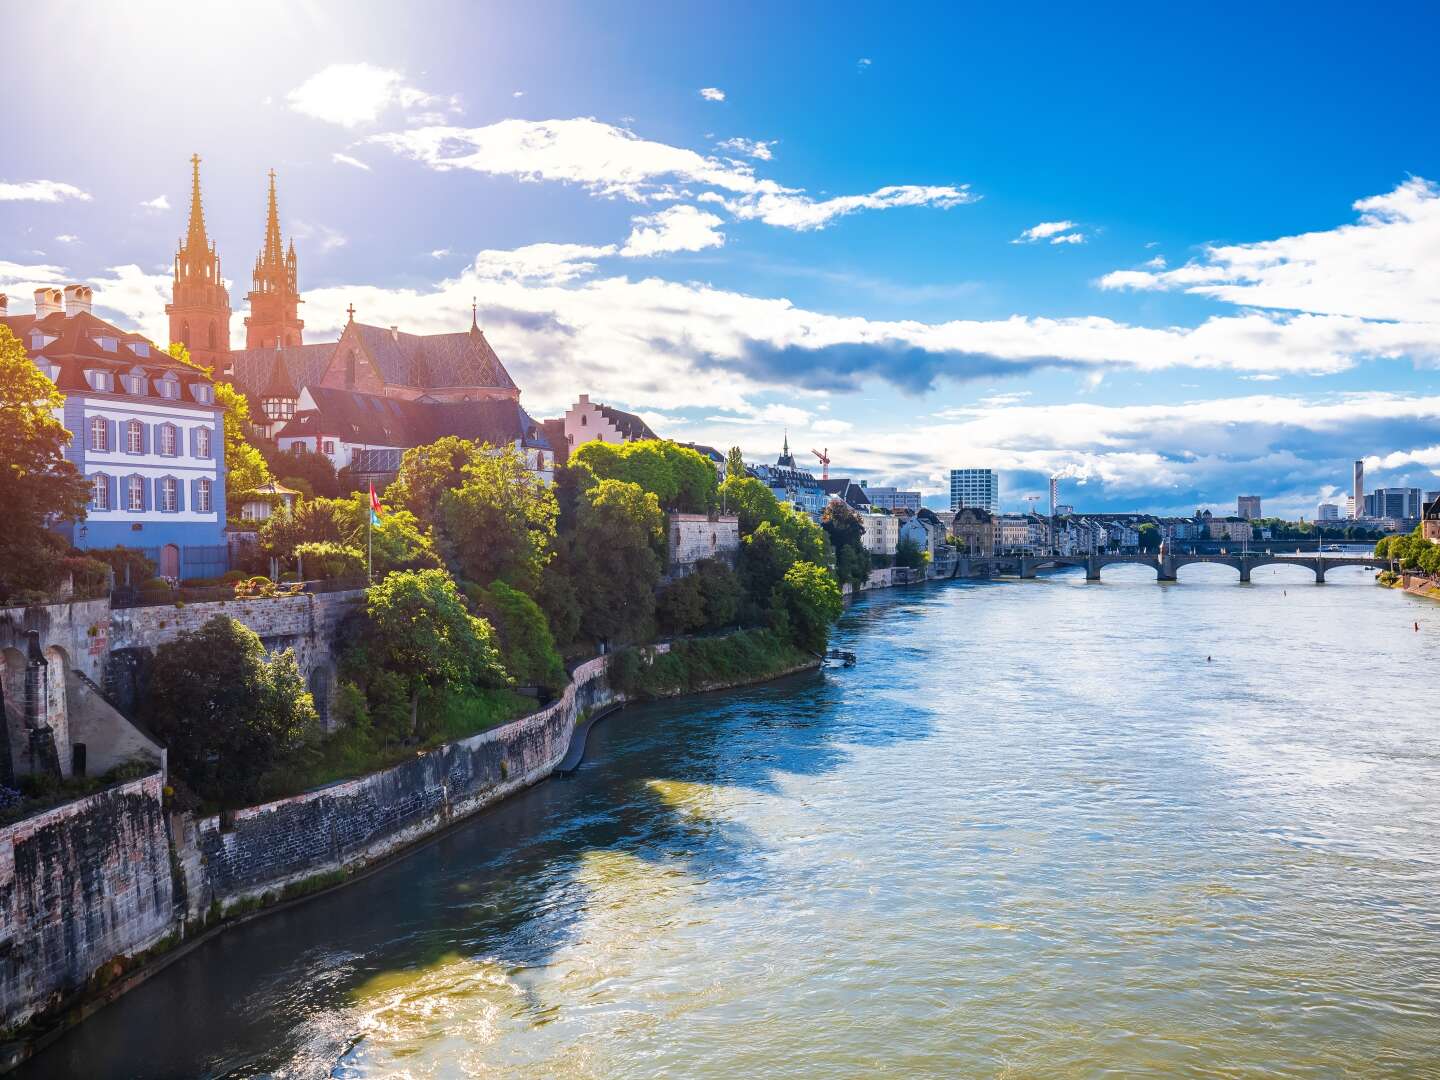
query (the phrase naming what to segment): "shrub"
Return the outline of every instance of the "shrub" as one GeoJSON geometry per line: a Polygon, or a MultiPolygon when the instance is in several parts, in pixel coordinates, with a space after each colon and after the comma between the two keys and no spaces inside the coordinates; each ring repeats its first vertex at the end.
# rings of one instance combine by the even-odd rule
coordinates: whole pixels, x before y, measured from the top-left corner
{"type": "Polygon", "coordinates": [[[565,672],[545,615],[537,603],[524,593],[497,580],[486,590],[470,584],[465,587],[466,595],[480,612],[490,620],[496,631],[504,668],[518,686],[538,686],[551,691],[560,689],[566,681],[565,672]]]}
{"type": "Polygon", "coordinates": [[[351,546],[326,541],[301,543],[295,547],[295,555],[304,567],[305,575],[312,579],[325,580],[363,576],[365,572],[365,557],[361,551],[351,546]]]}

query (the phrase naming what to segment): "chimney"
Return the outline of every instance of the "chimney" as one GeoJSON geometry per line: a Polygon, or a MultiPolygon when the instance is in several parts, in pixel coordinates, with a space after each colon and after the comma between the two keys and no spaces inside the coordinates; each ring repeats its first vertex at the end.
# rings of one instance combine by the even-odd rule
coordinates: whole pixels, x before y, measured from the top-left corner
{"type": "Polygon", "coordinates": [[[398,326],[392,325],[389,328],[392,339],[393,340],[398,343],[398,326]]]}
{"type": "Polygon", "coordinates": [[[62,292],[59,288],[43,287],[34,291],[35,311],[35,319],[42,319],[54,314],[60,313],[62,309],[62,292]]]}
{"type": "Polygon", "coordinates": [[[5,318],[8,314],[8,303],[9,299],[7,294],[0,293],[0,318],[5,318]]]}
{"type": "Polygon", "coordinates": [[[589,399],[588,394],[584,393],[579,395],[578,403],[582,405],[589,403],[589,399]]]}
{"type": "Polygon", "coordinates": [[[64,292],[66,317],[72,317],[82,312],[87,314],[91,313],[93,291],[90,287],[79,284],[66,285],[64,292]]]}

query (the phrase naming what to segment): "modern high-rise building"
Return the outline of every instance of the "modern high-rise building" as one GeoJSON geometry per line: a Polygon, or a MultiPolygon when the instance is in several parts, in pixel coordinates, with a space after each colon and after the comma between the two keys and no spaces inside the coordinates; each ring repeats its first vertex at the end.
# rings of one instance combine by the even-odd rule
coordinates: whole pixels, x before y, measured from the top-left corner
{"type": "Polygon", "coordinates": [[[1391,488],[1378,488],[1366,495],[1364,499],[1364,516],[1378,518],[1389,518],[1405,520],[1418,520],[1421,515],[1421,489],[1410,487],[1395,487],[1391,488]]]}
{"type": "Polygon", "coordinates": [[[922,504],[922,493],[918,491],[907,491],[898,489],[892,486],[863,486],[872,505],[876,507],[891,510],[908,510],[917,513],[922,504]]]}
{"type": "Polygon", "coordinates": [[[1353,518],[1363,516],[1365,512],[1364,491],[1364,465],[1363,460],[1355,460],[1353,468],[1353,490],[1350,516],[1353,518]]]}
{"type": "Polygon", "coordinates": [[[1336,504],[1327,502],[1318,504],[1317,513],[1317,521],[1323,522],[1340,520],[1340,507],[1336,504]]]}
{"type": "Polygon", "coordinates": [[[1239,496],[1237,500],[1237,508],[1238,516],[1247,520],[1257,519],[1261,517],[1261,496],[1239,496]]]}
{"type": "Polygon", "coordinates": [[[990,468],[963,468],[950,470],[950,506],[952,510],[967,507],[979,508],[993,514],[999,511],[999,487],[997,474],[990,468]]]}

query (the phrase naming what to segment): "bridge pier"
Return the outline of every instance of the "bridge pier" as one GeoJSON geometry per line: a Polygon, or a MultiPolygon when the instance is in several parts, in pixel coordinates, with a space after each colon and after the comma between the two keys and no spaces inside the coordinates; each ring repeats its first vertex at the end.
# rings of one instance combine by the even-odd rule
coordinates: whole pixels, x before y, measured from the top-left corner
{"type": "Polygon", "coordinates": [[[1247,563],[1242,563],[1239,568],[1240,578],[1240,583],[1251,583],[1251,566],[1247,563]]]}
{"type": "Polygon", "coordinates": [[[1159,562],[1157,566],[1157,581],[1164,582],[1178,582],[1178,577],[1177,570],[1172,560],[1167,558],[1159,562]]]}
{"type": "Polygon", "coordinates": [[[1315,567],[1315,576],[1317,585],[1325,584],[1326,578],[1325,579],[1326,569],[1323,560],[1317,560],[1317,564],[1315,567]]]}
{"type": "Polygon", "coordinates": [[[1093,556],[1088,556],[1085,565],[1087,581],[1097,581],[1101,580],[1100,563],[1097,557],[1093,556]]]}
{"type": "Polygon", "coordinates": [[[1022,580],[1033,579],[1037,577],[1037,564],[1036,560],[1022,557],[1020,561],[1020,576],[1022,580]]]}

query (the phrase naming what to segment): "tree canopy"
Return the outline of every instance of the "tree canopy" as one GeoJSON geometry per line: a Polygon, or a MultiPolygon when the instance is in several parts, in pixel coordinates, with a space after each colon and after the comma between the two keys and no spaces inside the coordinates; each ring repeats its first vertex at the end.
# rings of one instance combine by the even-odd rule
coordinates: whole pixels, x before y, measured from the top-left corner
{"type": "Polygon", "coordinates": [[[614,479],[636,484],[656,497],[662,509],[679,512],[704,513],[712,506],[717,483],[715,468],[709,460],[696,451],[667,440],[640,440],[620,445],[594,441],[582,444],[571,456],[571,462],[588,468],[598,479],[614,479]]]}
{"type": "Polygon", "coordinates": [[[600,641],[618,638],[639,639],[650,631],[655,605],[654,588],[660,577],[665,540],[665,520],[656,496],[633,483],[605,478],[578,496],[575,531],[568,539],[564,567],[580,609],[580,630],[585,636],[600,641]]]}
{"type": "Polygon", "coordinates": [[[0,533],[0,599],[31,590],[43,591],[53,587],[65,545],[46,529],[51,520],[77,521],[84,516],[91,487],[76,466],[63,457],[71,436],[55,414],[64,398],[45,374],[30,360],[22,343],[4,326],[0,324],[0,507],[4,507],[5,527],[0,533]]]}
{"type": "Polygon", "coordinates": [[[298,745],[318,718],[291,649],[269,658],[259,638],[252,630],[225,616],[217,615],[197,630],[158,647],[142,712],[145,723],[167,747],[170,768],[202,798],[233,808],[257,800],[261,776],[284,754],[298,745]]]}
{"type": "Polygon", "coordinates": [[[481,585],[500,579],[530,594],[538,588],[542,570],[554,555],[557,509],[555,494],[540,476],[530,471],[521,455],[512,446],[501,449],[487,447],[461,467],[459,486],[443,492],[439,499],[438,532],[442,553],[462,576],[481,585]]]}

